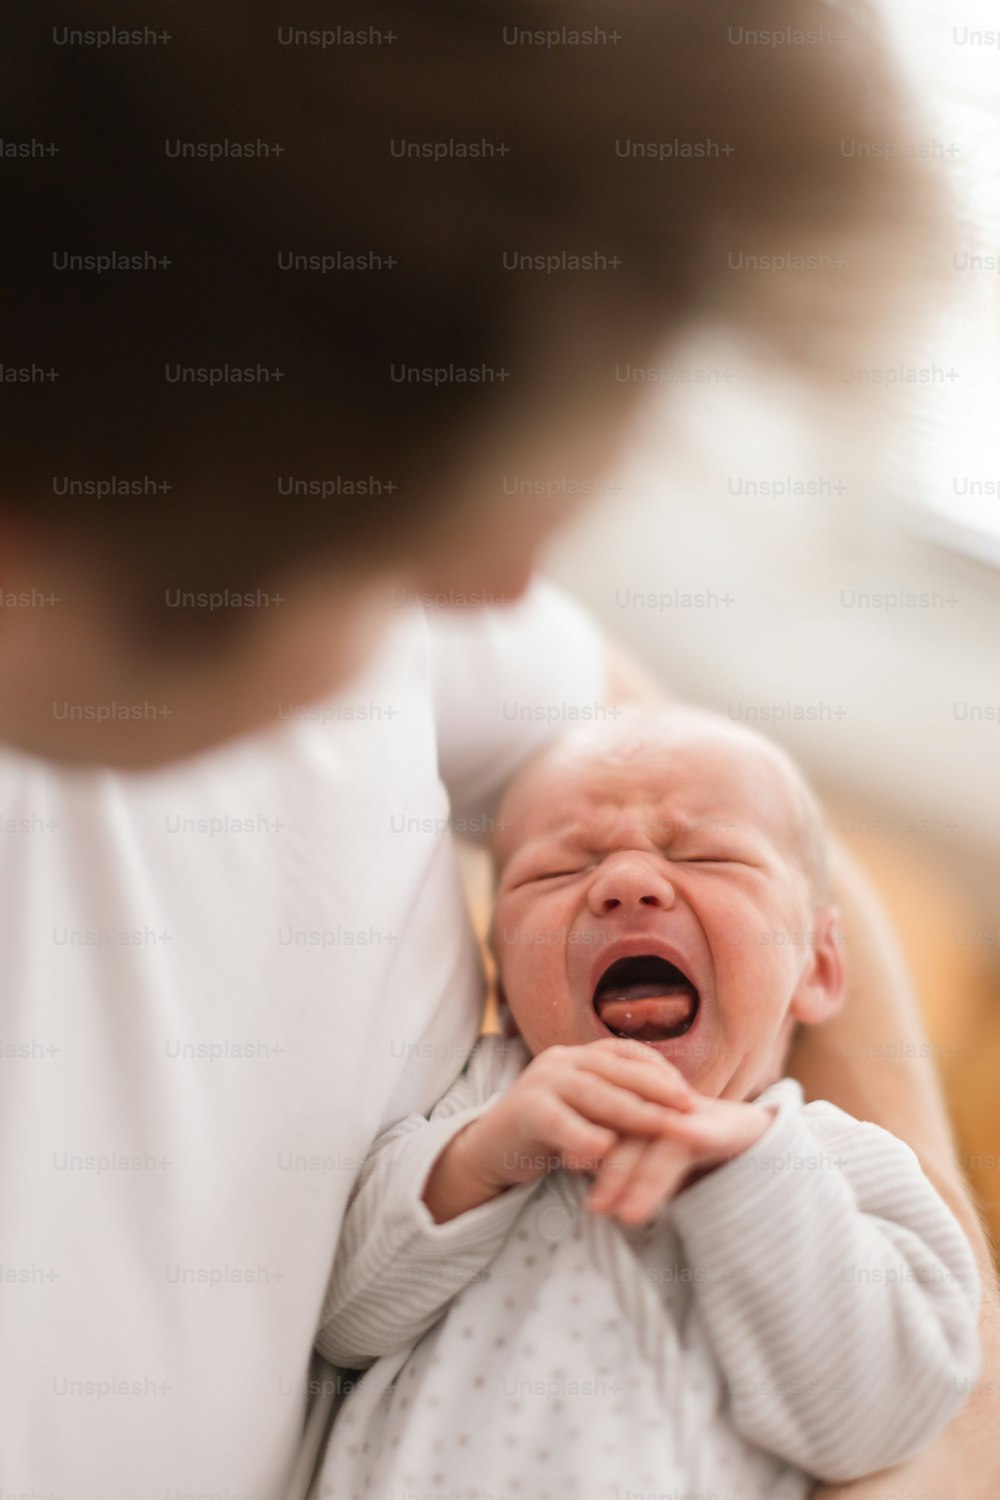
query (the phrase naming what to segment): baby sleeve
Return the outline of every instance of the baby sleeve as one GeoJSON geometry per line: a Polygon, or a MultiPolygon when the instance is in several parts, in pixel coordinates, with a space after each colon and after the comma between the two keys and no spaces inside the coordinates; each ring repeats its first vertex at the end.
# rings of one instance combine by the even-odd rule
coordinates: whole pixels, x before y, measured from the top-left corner
{"type": "Polygon", "coordinates": [[[857,1122],[826,1102],[803,1108],[784,1092],[773,1124],[754,1147],[681,1193],[672,1206],[672,1220],[692,1266],[711,1272],[696,1279],[696,1296],[728,1387],[732,1422],[745,1438],[828,1483],[845,1482],[902,1461],[923,1447],[959,1408],[977,1379],[979,1283],[972,1252],[961,1228],[924,1175],[912,1150],[879,1127],[857,1122]]]}
{"type": "Polygon", "coordinates": [[[524,1063],[522,1044],[490,1036],[479,1041],[461,1077],[428,1118],[412,1114],[378,1137],[365,1161],[348,1206],[321,1315],[316,1347],[332,1364],[348,1369],[366,1369],[376,1358],[410,1348],[444,1312],[454,1297],[489,1265],[537,1182],[509,1188],[492,1200],[443,1224],[436,1224],[421,1198],[431,1167],[451,1138],[484,1111],[517,1075],[524,1063]]]}

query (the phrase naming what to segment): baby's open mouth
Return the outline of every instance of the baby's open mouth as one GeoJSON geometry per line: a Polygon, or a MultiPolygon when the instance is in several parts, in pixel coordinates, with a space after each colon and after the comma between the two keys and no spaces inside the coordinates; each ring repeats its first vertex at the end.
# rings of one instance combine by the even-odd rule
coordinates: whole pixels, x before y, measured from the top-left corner
{"type": "Polygon", "coordinates": [[[681,1036],[691,1028],[698,1014],[699,998],[697,989],[679,968],[658,955],[639,955],[620,959],[612,963],[598,981],[593,1000],[594,1009],[605,1026],[617,1036],[643,1041],[664,1041],[681,1036]]]}

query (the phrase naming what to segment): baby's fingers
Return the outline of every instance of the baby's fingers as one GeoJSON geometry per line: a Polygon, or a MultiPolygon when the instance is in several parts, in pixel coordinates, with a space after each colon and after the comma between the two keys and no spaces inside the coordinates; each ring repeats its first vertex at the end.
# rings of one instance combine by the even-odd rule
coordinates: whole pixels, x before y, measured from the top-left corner
{"type": "Polygon", "coordinates": [[[758,1141],[773,1121],[773,1112],[768,1108],[740,1102],[719,1100],[703,1100],[696,1111],[674,1117],[665,1122],[662,1133],[687,1148],[700,1160],[722,1159],[740,1154],[758,1141]]]}
{"type": "MultiPolygon", "coordinates": [[[[613,1131],[603,1127],[582,1116],[564,1101],[554,1096],[546,1100],[543,1108],[533,1125],[539,1140],[544,1142],[548,1159],[542,1164],[548,1171],[554,1164],[553,1158],[558,1158],[563,1166],[574,1171],[595,1171],[613,1148],[617,1138],[613,1131]]],[[[530,1163],[507,1163],[513,1168],[533,1165],[530,1163]]]]}
{"type": "Polygon", "coordinates": [[[673,1140],[663,1139],[647,1143],[633,1163],[629,1174],[609,1210],[624,1224],[640,1224],[652,1217],[663,1204],[674,1195],[691,1170],[692,1164],[690,1152],[673,1140]]]}
{"type": "Polygon", "coordinates": [[[649,1101],[680,1110],[691,1109],[695,1096],[691,1086],[677,1068],[648,1045],[622,1038],[613,1038],[578,1048],[574,1061],[583,1070],[596,1072],[649,1101]]]}
{"type": "Polygon", "coordinates": [[[666,1107],[649,1101],[593,1071],[580,1070],[568,1073],[560,1080],[559,1097],[587,1120],[613,1130],[616,1134],[656,1136],[660,1134],[670,1113],[666,1107]]]}
{"type": "Polygon", "coordinates": [[[636,1165],[649,1143],[643,1139],[630,1138],[619,1141],[604,1160],[586,1199],[587,1207],[596,1214],[606,1214],[612,1210],[623,1188],[629,1180],[636,1165]]]}

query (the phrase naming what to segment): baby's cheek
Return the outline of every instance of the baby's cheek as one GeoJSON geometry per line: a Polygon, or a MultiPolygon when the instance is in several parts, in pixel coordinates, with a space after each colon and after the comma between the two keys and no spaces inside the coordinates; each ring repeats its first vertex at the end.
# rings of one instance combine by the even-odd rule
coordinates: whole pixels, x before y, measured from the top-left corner
{"type": "Polygon", "coordinates": [[[716,945],[714,955],[719,993],[729,1021],[740,1027],[760,1032],[782,1012],[792,988],[790,973],[788,945],[782,933],[758,921],[746,920],[729,926],[722,943],[716,945]]]}
{"type": "Polygon", "coordinates": [[[771,944],[760,952],[752,969],[744,978],[752,984],[752,994],[748,1002],[752,1009],[753,1023],[762,1038],[781,1024],[789,1005],[794,990],[799,954],[793,938],[786,941],[780,933],[771,944]]]}
{"type": "Polygon", "coordinates": [[[530,907],[512,903],[505,908],[498,909],[497,919],[494,929],[494,952],[498,963],[499,971],[509,995],[516,994],[536,980],[544,960],[546,947],[530,907]]]}

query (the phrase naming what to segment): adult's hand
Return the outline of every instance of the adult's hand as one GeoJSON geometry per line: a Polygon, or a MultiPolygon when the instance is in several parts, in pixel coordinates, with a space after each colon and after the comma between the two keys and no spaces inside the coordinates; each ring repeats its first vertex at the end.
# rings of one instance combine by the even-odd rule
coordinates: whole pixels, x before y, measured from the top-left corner
{"type": "MultiPolygon", "coordinates": [[[[813,1500],[887,1500],[887,1496],[939,1497],[951,1500],[996,1500],[1000,1475],[1000,1431],[997,1387],[984,1381],[960,1416],[928,1449],[904,1465],[843,1487],[822,1486],[814,1492],[813,1500]]],[[[997,1312],[995,1303],[989,1316],[996,1322],[997,1312]]]]}
{"type": "Polygon", "coordinates": [[[984,1359],[979,1386],[954,1422],[924,1453],[887,1473],[843,1487],[820,1487],[815,1500],[883,1500],[887,1494],[942,1495],[952,1500],[995,1500],[1000,1493],[1000,1295],[989,1245],[956,1156],[943,1097],[910,981],[891,925],[873,889],[854,860],[842,849],[836,850],[835,875],[846,938],[851,980],[848,1000],[838,1018],[822,1028],[800,1028],[789,1069],[802,1083],[808,1098],[827,1098],[858,1118],[877,1123],[906,1141],[916,1152],[925,1171],[968,1234],[984,1284],[980,1324],[984,1359]],[[900,1037],[915,1045],[901,1050],[900,1037]]]}

